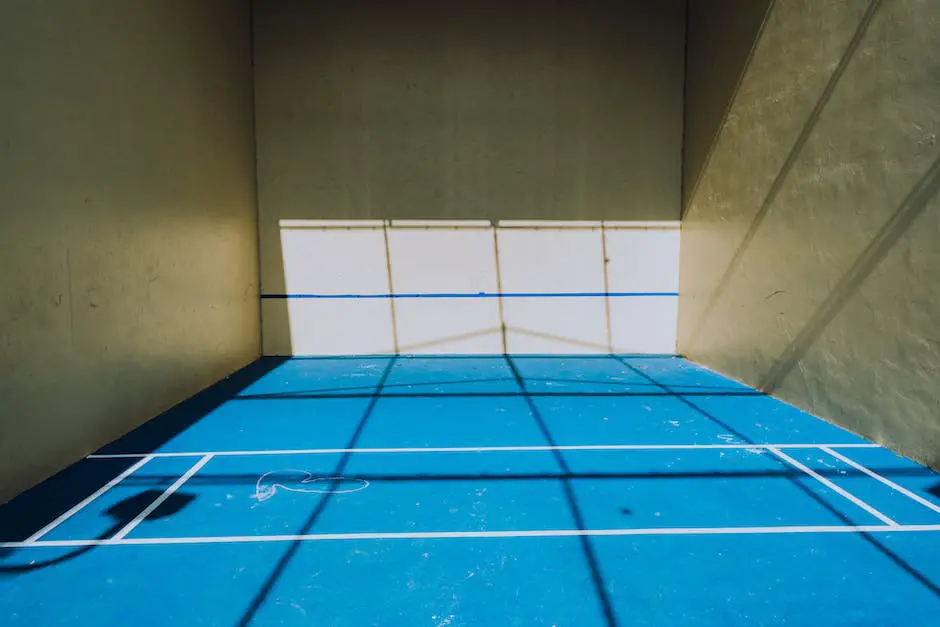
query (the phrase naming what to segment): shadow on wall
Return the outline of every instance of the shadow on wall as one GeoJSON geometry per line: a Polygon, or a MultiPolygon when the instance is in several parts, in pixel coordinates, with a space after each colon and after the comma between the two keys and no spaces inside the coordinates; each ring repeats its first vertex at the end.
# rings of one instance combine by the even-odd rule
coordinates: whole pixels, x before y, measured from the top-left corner
{"type": "Polygon", "coordinates": [[[679,241],[678,222],[528,222],[520,221],[280,220],[279,255],[268,255],[269,276],[284,277],[280,285],[264,285],[262,299],[265,355],[411,354],[418,353],[480,354],[531,353],[674,353],[676,342],[679,241]]]}

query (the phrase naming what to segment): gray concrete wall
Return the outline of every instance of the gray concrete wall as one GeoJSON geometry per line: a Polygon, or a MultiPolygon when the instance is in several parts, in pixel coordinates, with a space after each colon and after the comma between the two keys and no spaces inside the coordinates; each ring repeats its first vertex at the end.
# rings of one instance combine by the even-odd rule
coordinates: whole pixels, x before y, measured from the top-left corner
{"type": "Polygon", "coordinates": [[[788,0],[775,3],[715,149],[682,226],[679,349],[688,356],[935,467],[940,467],[940,310],[935,303],[940,289],[940,145],[936,139],[940,128],[940,5],[932,0],[869,1],[788,0]]]}
{"type": "Polygon", "coordinates": [[[687,10],[685,104],[682,184],[683,188],[683,208],[687,205],[702,172],[713,144],[721,127],[769,8],[774,0],[689,0],[687,10]]]}
{"type": "MultiPolygon", "coordinates": [[[[586,220],[597,232],[588,243],[572,240],[568,251],[593,270],[590,278],[538,282],[538,259],[550,256],[558,238],[527,239],[529,275],[514,285],[521,291],[569,290],[569,282],[603,290],[600,221],[676,221],[680,215],[684,0],[648,2],[485,0],[481,2],[269,0],[255,4],[255,29],[259,191],[263,293],[282,294],[292,285],[345,285],[346,290],[389,291],[396,271],[380,231],[376,244],[338,244],[329,264],[314,255],[330,246],[318,235],[304,245],[296,232],[284,233],[284,220],[293,221],[291,230],[311,227],[298,221],[319,220],[316,229],[365,220],[443,220],[474,228],[469,220],[551,220],[564,225],[586,220]],[[355,266],[362,281],[339,280],[355,266]],[[284,256],[301,261],[289,268],[284,256]],[[290,237],[292,250],[281,246],[290,237]]],[[[347,306],[265,300],[265,353],[298,353],[298,332],[307,337],[360,337],[381,326],[381,340],[345,345],[303,342],[302,353],[395,350],[388,302],[347,306]]],[[[479,258],[448,259],[445,246],[430,241],[410,264],[427,268],[490,267],[493,263],[492,233],[476,254],[470,244],[451,246],[452,255],[473,254],[479,258]]],[[[589,316],[566,314],[560,323],[527,330],[548,335],[589,318],[591,327],[559,341],[573,350],[606,350],[603,301],[589,316]]],[[[490,313],[449,329],[453,337],[487,331],[486,343],[463,343],[460,351],[492,351],[492,317],[490,313]]],[[[417,282],[440,291],[455,291],[469,283],[444,269],[438,279],[417,282]]],[[[418,343],[425,349],[451,350],[424,335],[418,343]]],[[[416,327],[444,315],[437,311],[417,314],[416,327]]],[[[650,310],[630,323],[660,314],[650,310]]],[[[527,321],[543,315],[537,305],[527,321]]],[[[473,289],[496,289],[481,281],[473,289]]]]}
{"type": "Polygon", "coordinates": [[[0,386],[0,502],[259,356],[259,344],[249,16],[249,3],[220,0],[94,0],[83,2],[16,0],[4,3],[0,12],[0,386]]]}

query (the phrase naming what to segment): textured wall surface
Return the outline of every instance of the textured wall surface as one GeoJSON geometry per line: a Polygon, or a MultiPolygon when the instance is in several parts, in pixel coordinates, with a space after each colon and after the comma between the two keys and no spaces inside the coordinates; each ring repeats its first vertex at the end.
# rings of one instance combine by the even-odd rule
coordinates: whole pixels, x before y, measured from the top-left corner
{"type": "Polygon", "coordinates": [[[686,38],[686,63],[683,168],[682,174],[683,206],[686,206],[705,165],[711,147],[720,129],[772,0],[689,0],[688,7],[686,38]]]}
{"type": "Polygon", "coordinates": [[[776,2],[682,227],[679,350],[696,360],[758,387],[919,460],[940,468],[940,311],[935,302],[940,289],[940,145],[937,141],[940,124],[940,5],[932,0],[846,1],[790,0],[776,2]]]}
{"type": "Polygon", "coordinates": [[[248,2],[171,0],[159,2],[14,0],[3,5],[0,21],[0,272],[0,502],[257,357],[259,350],[249,20],[248,2]]]}
{"type": "MultiPolygon", "coordinates": [[[[301,245],[298,234],[283,234],[283,220],[325,220],[335,224],[365,220],[467,221],[480,220],[548,220],[565,223],[612,221],[676,221],[680,214],[684,0],[637,3],[488,1],[471,3],[344,1],[272,0],[256,4],[255,30],[259,192],[263,293],[281,295],[293,285],[330,285],[359,262],[358,247],[344,248],[338,235],[330,263],[314,263],[315,249],[304,266],[288,267],[301,245]],[[291,250],[282,249],[283,237],[291,237],[291,250]]],[[[293,335],[306,338],[369,333],[388,318],[388,302],[289,302],[266,299],[263,314],[266,353],[302,350],[293,335]]],[[[517,291],[603,291],[599,229],[586,253],[583,243],[560,244],[557,237],[528,239],[523,248],[531,256],[512,262],[529,274],[513,282],[517,291]],[[540,260],[564,252],[574,256],[570,264],[592,268],[589,278],[553,280],[554,266],[539,270],[540,260]]],[[[411,264],[437,273],[413,288],[437,292],[458,292],[478,284],[459,274],[462,267],[486,268],[494,264],[492,242],[475,253],[473,244],[448,247],[426,238],[412,248],[411,264]]],[[[604,311],[602,299],[588,305],[528,300],[522,327],[552,335],[555,323],[533,329],[528,320],[571,306],[562,318],[576,324],[578,307],[593,308],[585,328],[566,335],[570,350],[593,350],[608,345],[595,311],[604,311]]],[[[378,244],[370,275],[346,288],[389,293],[390,257],[378,244]]],[[[444,335],[462,335],[490,328],[490,314],[480,317],[457,305],[447,314],[467,319],[444,335]]],[[[410,324],[434,326],[444,314],[436,306],[419,313],[410,324]]],[[[344,345],[303,343],[303,352],[343,351],[344,345]]],[[[461,343],[460,351],[490,351],[491,339],[461,343]]],[[[436,344],[438,350],[458,350],[450,342],[436,344]]],[[[318,236],[309,247],[329,246],[318,236]]],[[[385,341],[365,343],[370,347],[389,346],[385,341]]],[[[348,344],[347,351],[365,350],[348,344]]]]}

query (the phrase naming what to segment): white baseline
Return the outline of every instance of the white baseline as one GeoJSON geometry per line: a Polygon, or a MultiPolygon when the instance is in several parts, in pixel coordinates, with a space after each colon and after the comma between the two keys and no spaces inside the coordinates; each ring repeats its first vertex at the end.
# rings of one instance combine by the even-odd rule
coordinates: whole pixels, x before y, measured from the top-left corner
{"type": "Polygon", "coordinates": [[[546,445],[530,446],[451,447],[352,448],[292,449],[179,452],[96,454],[89,455],[87,459],[100,459],[154,457],[183,457],[276,455],[301,454],[342,454],[346,453],[379,454],[414,453],[462,453],[553,451],[622,451],[645,450],[687,450],[710,449],[764,449],[877,448],[880,446],[872,443],[786,443],[784,444],[615,444],[550,446],[546,445]]]}
{"type": "Polygon", "coordinates": [[[182,537],[170,538],[124,538],[120,539],[41,541],[32,543],[20,542],[0,543],[0,548],[85,547],[90,546],[121,546],[219,544],[282,542],[381,540],[523,538],[633,536],[757,535],[797,534],[935,532],[940,531],[940,525],[867,525],[861,526],[839,525],[819,526],[786,526],[691,528],[629,528],[585,530],[577,529],[542,530],[390,532],[379,532],[279,535],[182,537]]]}

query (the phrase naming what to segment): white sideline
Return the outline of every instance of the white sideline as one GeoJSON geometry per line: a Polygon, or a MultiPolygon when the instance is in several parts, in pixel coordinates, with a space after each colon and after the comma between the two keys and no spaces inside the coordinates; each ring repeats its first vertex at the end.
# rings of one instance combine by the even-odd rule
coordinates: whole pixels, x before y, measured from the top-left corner
{"type": "Polygon", "coordinates": [[[55,519],[25,540],[28,545],[33,543],[69,518],[139,469],[153,458],[153,455],[145,455],[136,463],[126,469],[92,494],[55,519]]]}
{"type": "Polygon", "coordinates": [[[205,455],[184,474],[180,477],[156,499],[130,522],[113,536],[112,540],[118,541],[121,540],[163,503],[190,478],[212,458],[212,455],[205,455]]]}
{"type": "Polygon", "coordinates": [[[893,527],[900,527],[898,523],[863,501],[792,457],[773,447],[767,447],[767,449],[788,463],[812,477],[821,483],[884,522],[893,527]]]}
{"type": "Polygon", "coordinates": [[[839,444],[829,443],[827,444],[666,444],[658,445],[635,444],[536,446],[449,447],[362,448],[297,449],[184,452],[96,454],[89,455],[87,459],[135,458],[148,456],[155,457],[249,456],[260,455],[314,454],[336,454],[353,453],[376,454],[415,453],[491,452],[566,451],[676,450],[717,449],[770,449],[847,448],[878,448],[878,445],[870,443],[847,443],[839,444]]]}
{"type": "Polygon", "coordinates": [[[838,525],[820,526],[789,526],[690,528],[634,528],[583,530],[578,529],[436,532],[385,532],[281,535],[186,537],[170,538],[127,538],[119,539],[42,541],[29,544],[25,542],[12,542],[0,543],[0,548],[22,548],[110,546],[172,545],[320,541],[423,539],[542,538],[553,537],[666,536],[723,535],[758,535],[822,533],[940,532],[940,525],[866,525],[860,526],[838,525]]]}
{"type": "Polygon", "coordinates": [[[847,457],[833,450],[827,446],[821,446],[820,449],[849,465],[897,491],[911,499],[940,514],[940,506],[935,504],[890,480],[847,457]]]}

